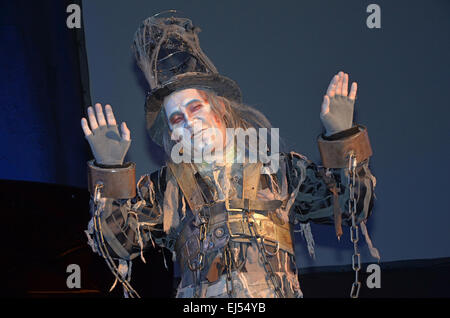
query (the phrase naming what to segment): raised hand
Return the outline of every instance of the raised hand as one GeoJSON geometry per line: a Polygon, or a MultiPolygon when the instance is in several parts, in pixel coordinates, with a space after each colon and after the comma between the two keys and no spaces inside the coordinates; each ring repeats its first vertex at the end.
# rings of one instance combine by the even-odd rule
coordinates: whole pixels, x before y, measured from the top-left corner
{"type": "Polygon", "coordinates": [[[332,78],[323,101],[321,108],[320,118],[326,130],[326,135],[328,136],[336,133],[340,131],[348,129],[352,127],[353,120],[354,106],[357,89],[357,83],[353,82],[351,86],[350,93],[348,93],[349,75],[341,71],[332,78]]]}
{"type": "Polygon", "coordinates": [[[88,114],[89,124],[85,117],[81,119],[81,126],[86,138],[89,143],[94,156],[97,163],[105,165],[121,165],[129,148],[131,142],[130,137],[130,132],[125,122],[121,123],[121,130],[122,134],[120,135],[112,109],[110,105],[105,105],[106,120],[101,103],[100,105],[98,102],[95,106],[95,113],[93,107],[88,107],[88,114]]]}

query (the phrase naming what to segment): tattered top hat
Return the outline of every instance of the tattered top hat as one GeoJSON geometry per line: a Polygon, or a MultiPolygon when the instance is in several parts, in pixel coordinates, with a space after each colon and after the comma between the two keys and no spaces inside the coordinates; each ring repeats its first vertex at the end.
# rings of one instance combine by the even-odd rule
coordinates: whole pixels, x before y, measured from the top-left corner
{"type": "Polygon", "coordinates": [[[164,98],[177,90],[185,88],[203,88],[212,90],[218,95],[234,101],[241,102],[241,92],[239,86],[232,80],[219,74],[215,66],[201,49],[198,38],[199,28],[193,25],[191,20],[182,17],[174,10],[169,10],[147,18],[135,33],[133,47],[136,57],[137,63],[143,72],[150,86],[150,90],[147,94],[145,106],[147,130],[154,142],[162,146],[164,130],[168,127],[162,107],[164,98]]]}

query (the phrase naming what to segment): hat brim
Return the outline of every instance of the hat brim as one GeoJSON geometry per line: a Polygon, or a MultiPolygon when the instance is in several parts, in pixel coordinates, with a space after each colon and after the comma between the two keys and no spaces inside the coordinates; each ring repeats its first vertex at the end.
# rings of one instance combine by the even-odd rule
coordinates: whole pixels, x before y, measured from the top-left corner
{"type": "Polygon", "coordinates": [[[164,98],[178,90],[188,88],[208,89],[213,91],[219,96],[224,97],[230,100],[238,102],[242,102],[242,98],[241,91],[237,83],[230,79],[217,73],[209,73],[188,72],[173,77],[161,87],[158,88],[150,92],[147,96],[145,106],[146,124],[147,130],[154,142],[162,146],[163,129],[167,128],[161,114],[161,109],[163,104],[164,98]]]}

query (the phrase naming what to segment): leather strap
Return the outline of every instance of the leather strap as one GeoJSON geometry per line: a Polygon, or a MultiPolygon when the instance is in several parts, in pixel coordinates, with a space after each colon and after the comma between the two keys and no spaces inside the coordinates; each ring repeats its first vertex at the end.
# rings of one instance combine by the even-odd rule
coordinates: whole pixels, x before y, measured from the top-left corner
{"type": "Polygon", "coordinates": [[[327,176],[324,170],[320,170],[319,173],[323,179],[329,190],[333,195],[333,199],[332,200],[333,204],[333,208],[334,222],[336,235],[338,239],[339,240],[343,233],[342,228],[342,215],[339,203],[339,199],[338,190],[336,182],[332,176],[327,176]]]}
{"type": "Polygon", "coordinates": [[[168,162],[167,164],[178,183],[191,210],[195,212],[200,210],[205,204],[200,187],[195,179],[195,173],[194,169],[190,163],[184,163],[176,164],[172,162],[168,162]]]}
{"type": "Polygon", "coordinates": [[[357,133],[348,137],[342,139],[332,140],[325,140],[321,135],[318,139],[318,144],[323,164],[326,168],[344,168],[348,166],[348,155],[352,152],[355,154],[357,162],[361,162],[372,156],[372,150],[368,136],[367,129],[359,124],[357,133]]]}
{"type": "Polygon", "coordinates": [[[261,211],[272,211],[277,209],[283,205],[283,201],[279,200],[261,201],[263,200],[250,200],[234,198],[229,200],[228,201],[228,206],[227,208],[229,211],[238,210],[261,211]]]}
{"type": "Polygon", "coordinates": [[[334,222],[336,235],[338,239],[339,240],[343,233],[342,226],[342,217],[341,210],[339,205],[339,201],[338,190],[336,184],[333,184],[329,189],[333,194],[333,206],[334,222]]]}
{"type": "Polygon", "coordinates": [[[262,162],[258,162],[256,163],[247,163],[243,168],[243,183],[242,192],[243,190],[242,197],[243,199],[254,200],[256,199],[256,196],[260,179],[262,162]]]}
{"type": "MultiPolygon", "coordinates": [[[[254,224],[260,237],[264,238],[264,244],[272,247],[279,246],[279,248],[293,255],[294,255],[294,252],[291,231],[291,227],[290,223],[280,224],[275,223],[271,218],[257,213],[253,214],[255,220],[254,224]]],[[[240,215],[230,215],[227,224],[231,240],[237,242],[250,242],[254,239],[251,232],[250,233],[249,225],[245,219],[240,215]]]]}
{"type": "Polygon", "coordinates": [[[135,167],[134,162],[122,168],[102,168],[95,165],[93,159],[87,163],[88,169],[88,188],[90,193],[93,194],[97,183],[103,183],[102,196],[107,198],[122,199],[128,199],[136,196],[135,167]]]}

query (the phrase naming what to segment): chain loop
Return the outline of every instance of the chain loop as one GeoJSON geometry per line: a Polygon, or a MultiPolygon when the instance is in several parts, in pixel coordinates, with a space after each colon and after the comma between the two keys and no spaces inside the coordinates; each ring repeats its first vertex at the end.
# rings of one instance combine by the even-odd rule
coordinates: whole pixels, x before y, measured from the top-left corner
{"type": "Polygon", "coordinates": [[[279,251],[279,242],[274,240],[266,239],[268,238],[261,237],[261,241],[262,245],[263,248],[265,253],[270,256],[275,256],[279,251]],[[271,252],[267,250],[265,242],[266,240],[270,242],[276,243],[275,244],[275,251],[273,252],[271,252]]]}
{"type": "Polygon", "coordinates": [[[224,249],[224,261],[226,269],[226,276],[227,274],[226,283],[227,293],[230,298],[232,298],[233,287],[232,274],[232,264],[231,251],[229,245],[227,244],[224,249]]]}
{"type": "Polygon", "coordinates": [[[200,220],[201,222],[199,228],[199,251],[197,255],[197,264],[194,266],[189,259],[188,262],[189,269],[193,272],[194,276],[195,284],[195,288],[194,297],[197,298],[199,297],[199,291],[201,282],[200,275],[200,271],[203,269],[205,264],[204,241],[206,239],[207,229],[208,220],[206,219],[204,215],[200,215],[200,220]]]}
{"type": "Polygon", "coordinates": [[[199,231],[199,238],[200,242],[203,242],[204,241],[206,237],[206,233],[207,229],[206,224],[204,221],[200,226],[199,231]]]}
{"type": "Polygon", "coordinates": [[[93,198],[94,198],[94,203],[97,207],[100,200],[101,198],[102,190],[104,186],[102,182],[97,182],[95,186],[93,198]]]}

